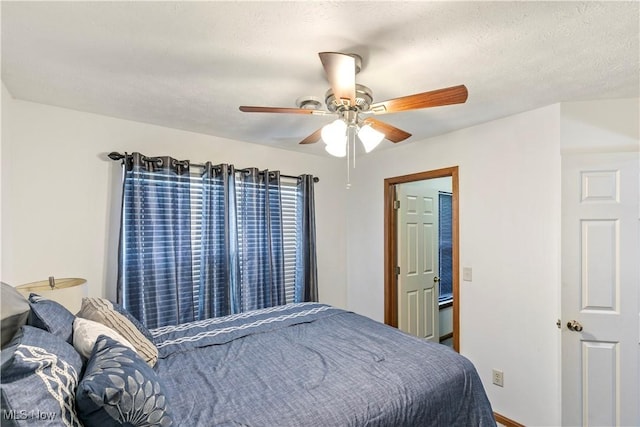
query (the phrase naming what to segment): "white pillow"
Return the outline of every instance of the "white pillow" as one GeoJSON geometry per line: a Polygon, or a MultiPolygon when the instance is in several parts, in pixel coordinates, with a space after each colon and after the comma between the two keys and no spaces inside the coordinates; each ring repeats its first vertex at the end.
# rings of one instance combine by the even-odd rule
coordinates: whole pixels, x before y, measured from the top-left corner
{"type": "Polygon", "coordinates": [[[135,352],[135,347],[128,341],[118,333],[112,329],[98,322],[78,317],[76,317],[73,324],[73,345],[77,352],[87,359],[89,359],[96,341],[100,335],[105,335],[122,344],[130,348],[135,352]]]}

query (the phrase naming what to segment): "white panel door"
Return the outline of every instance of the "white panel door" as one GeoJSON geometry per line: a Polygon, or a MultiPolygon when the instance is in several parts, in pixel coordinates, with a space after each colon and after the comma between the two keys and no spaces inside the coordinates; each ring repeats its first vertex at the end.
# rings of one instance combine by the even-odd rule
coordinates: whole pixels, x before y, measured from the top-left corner
{"type": "Polygon", "coordinates": [[[400,203],[398,214],[398,252],[400,272],[398,276],[398,328],[421,338],[439,343],[438,285],[437,281],[439,261],[438,242],[438,191],[427,187],[424,183],[417,182],[397,185],[397,198],[400,203]]]}
{"type": "Polygon", "coordinates": [[[640,426],[639,325],[640,244],[639,221],[639,182],[638,153],[601,153],[597,154],[576,154],[563,156],[562,175],[562,420],[564,426],[640,426]],[[582,330],[571,330],[567,324],[574,320],[581,325],[582,330]]]}

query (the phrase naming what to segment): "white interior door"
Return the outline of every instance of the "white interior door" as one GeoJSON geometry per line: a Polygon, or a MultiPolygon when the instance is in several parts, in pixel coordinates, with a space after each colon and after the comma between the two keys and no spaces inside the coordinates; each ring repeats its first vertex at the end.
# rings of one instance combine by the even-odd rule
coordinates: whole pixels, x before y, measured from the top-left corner
{"type": "Polygon", "coordinates": [[[640,426],[639,363],[639,286],[640,280],[639,183],[638,153],[563,155],[562,175],[562,420],[564,426],[640,426]],[[582,331],[569,329],[567,323],[574,320],[581,325],[582,331]]]}
{"type": "Polygon", "coordinates": [[[439,343],[438,285],[437,280],[439,262],[438,241],[438,191],[427,186],[423,181],[397,185],[398,215],[398,255],[399,259],[398,292],[398,328],[421,338],[439,343]]]}

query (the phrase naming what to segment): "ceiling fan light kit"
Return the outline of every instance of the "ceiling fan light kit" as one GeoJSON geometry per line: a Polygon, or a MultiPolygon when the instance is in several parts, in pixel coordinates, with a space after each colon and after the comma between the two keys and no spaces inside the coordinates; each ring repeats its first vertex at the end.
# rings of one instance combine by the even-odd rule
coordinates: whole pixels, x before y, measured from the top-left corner
{"type": "Polygon", "coordinates": [[[368,124],[364,124],[366,125],[360,127],[358,131],[358,137],[362,143],[364,147],[366,153],[370,152],[378,146],[385,136],[382,132],[377,131],[368,124]]]}
{"type": "Polygon", "coordinates": [[[257,112],[326,115],[337,115],[338,119],[322,127],[304,139],[300,144],[317,143],[321,138],[326,144],[325,150],[330,154],[337,157],[345,157],[349,150],[350,141],[355,155],[355,139],[357,135],[367,153],[371,152],[385,138],[394,143],[400,142],[409,138],[411,134],[379,120],[375,119],[371,116],[425,108],[464,103],[468,96],[467,88],[462,85],[430,91],[374,103],[371,89],[363,85],[355,83],[355,77],[362,67],[362,59],[359,55],[334,52],[320,52],[319,56],[331,87],[325,94],[326,111],[320,109],[321,103],[317,97],[302,97],[295,101],[298,108],[239,106],[242,112],[257,112]]]}
{"type": "Polygon", "coordinates": [[[343,120],[339,119],[324,126],[321,131],[321,137],[326,145],[325,150],[334,157],[342,157],[346,156],[347,134],[347,125],[343,120]]]}

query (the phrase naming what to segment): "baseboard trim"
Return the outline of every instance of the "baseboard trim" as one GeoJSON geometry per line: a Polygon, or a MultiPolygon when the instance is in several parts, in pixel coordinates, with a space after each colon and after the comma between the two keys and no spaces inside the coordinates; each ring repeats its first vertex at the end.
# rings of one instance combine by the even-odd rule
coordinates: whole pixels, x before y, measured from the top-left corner
{"type": "Polygon", "coordinates": [[[524,425],[519,423],[504,416],[496,412],[494,412],[494,417],[497,423],[498,423],[507,427],[525,427],[524,425]]]}
{"type": "Polygon", "coordinates": [[[452,338],[453,338],[453,332],[451,332],[439,337],[439,342],[441,343],[446,340],[452,338]]]}

